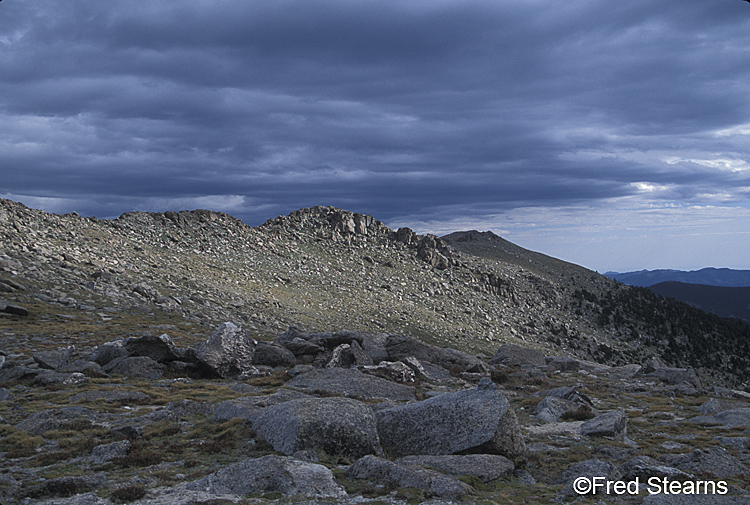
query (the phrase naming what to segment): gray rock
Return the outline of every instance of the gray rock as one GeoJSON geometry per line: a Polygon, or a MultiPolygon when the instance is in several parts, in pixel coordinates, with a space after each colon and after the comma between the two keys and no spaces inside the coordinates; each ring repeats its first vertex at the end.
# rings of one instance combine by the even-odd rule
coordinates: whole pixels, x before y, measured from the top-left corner
{"type": "Polygon", "coordinates": [[[183,399],[175,402],[171,402],[167,405],[166,409],[173,413],[175,417],[179,418],[197,415],[211,416],[217,407],[217,404],[213,402],[202,401],[198,401],[187,399],[183,399]]]}
{"type": "Polygon", "coordinates": [[[741,408],[737,409],[726,410],[718,413],[712,416],[701,416],[690,419],[690,422],[712,424],[719,424],[729,428],[738,427],[743,427],[750,428],[750,408],[741,408]]]}
{"type": "Polygon", "coordinates": [[[121,441],[99,445],[93,448],[91,453],[90,458],[95,464],[103,464],[114,459],[123,458],[130,452],[131,446],[131,442],[128,440],[123,440],[121,441]]]}
{"type": "Polygon", "coordinates": [[[40,435],[50,430],[59,429],[71,420],[81,418],[89,420],[95,418],[95,412],[91,410],[81,407],[67,407],[60,409],[43,410],[35,413],[25,420],[18,423],[15,427],[34,435],[40,435]]]}
{"type": "Polygon", "coordinates": [[[666,478],[669,480],[678,480],[682,481],[693,478],[693,476],[676,468],[664,465],[653,459],[647,456],[638,456],[631,459],[619,467],[618,470],[622,475],[623,480],[630,481],[638,478],[645,484],[650,477],[666,478]]]}
{"type": "Polygon", "coordinates": [[[0,401],[9,401],[13,399],[13,396],[10,391],[5,388],[0,388],[0,401]]]}
{"type": "Polygon", "coordinates": [[[557,356],[545,358],[548,367],[553,370],[564,372],[576,372],[581,368],[579,360],[568,356],[557,356]]]}
{"type": "Polygon", "coordinates": [[[75,348],[74,346],[68,346],[68,347],[50,351],[43,351],[33,354],[33,359],[41,368],[51,370],[56,370],[67,364],[75,348]]]}
{"type": "Polygon", "coordinates": [[[360,344],[357,340],[353,340],[350,346],[350,350],[352,358],[354,362],[353,365],[356,366],[368,366],[374,364],[372,358],[368,355],[360,344]]]}
{"type": "Polygon", "coordinates": [[[503,455],[513,460],[525,454],[525,447],[516,416],[506,398],[489,379],[483,379],[477,388],[439,395],[430,399],[376,412],[379,433],[382,446],[401,456],[416,454],[453,454],[461,452],[478,452],[503,455]]]}
{"type": "Polygon", "coordinates": [[[187,489],[209,492],[217,494],[226,494],[243,496],[252,493],[280,492],[287,496],[300,495],[311,498],[345,498],[347,493],[336,482],[331,471],[322,465],[305,462],[289,457],[269,455],[258,459],[249,459],[229,466],[187,485],[187,489]]]}
{"type": "Polygon", "coordinates": [[[217,328],[206,342],[197,345],[194,349],[195,356],[200,363],[205,366],[210,373],[223,378],[235,377],[247,371],[252,365],[254,350],[257,342],[251,338],[242,329],[227,321],[217,328]]]}
{"type": "Polygon", "coordinates": [[[274,367],[284,367],[288,368],[296,365],[296,358],[292,351],[280,345],[267,342],[258,342],[254,352],[253,361],[254,365],[264,365],[274,367]]]}
{"type": "Polygon", "coordinates": [[[510,343],[505,343],[497,350],[495,355],[489,362],[490,365],[502,365],[512,367],[518,367],[527,365],[540,366],[546,365],[546,359],[543,353],[533,349],[524,348],[510,343]]]}
{"type": "Polygon", "coordinates": [[[401,360],[401,362],[410,368],[416,378],[424,380],[432,380],[432,379],[422,364],[417,358],[412,357],[408,357],[401,360]]]}
{"type": "Polygon", "coordinates": [[[660,367],[651,372],[646,374],[646,376],[657,378],[670,385],[685,385],[699,389],[703,388],[701,382],[694,369],[660,367]]]}
{"type": "Polygon", "coordinates": [[[745,405],[723,399],[711,398],[700,406],[697,411],[704,415],[711,415],[730,410],[741,408],[745,405]]]}
{"type": "Polygon", "coordinates": [[[583,423],[580,428],[580,434],[593,437],[605,437],[624,438],[627,433],[627,415],[624,410],[617,410],[601,414],[594,418],[583,423]]]}
{"type": "Polygon", "coordinates": [[[385,361],[375,365],[358,367],[359,370],[367,374],[377,376],[392,381],[404,383],[413,383],[415,380],[415,375],[412,368],[401,362],[391,362],[385,361]]]}
{"type": "Polygon", "coordinates": [[[561,485],[565,486],[559,491],[559,496],[579,496],[573,486],[576,479],[583,477],[590,479],[597,477],[601,477],[612,481],[621,479],[621,474],[613,464],[608,462],[604,462],[598,459],[592,459],[573,464],[556,477],[551,484],[561,485]]]}
{"type": "Polygon", "coordinates": [[[341,395],[347,397],[364,400],[385,400],[408,401],[416,400],[416,393],[414,387],[396,383],[377,377],[367,375],[355,369],[348,369],[335,368],[331,369],[316,369],[312,371],[298,376],[287,382],[284,386],[310,393],[321,392],[331,395],[341,395]]]}
{"type": "Polygon", "coordinates": [[[730,454],[723,448],[714,447],[706,450],[696,450],[689,454],[684,455],[677,459],[673,462],[674,466],[683,471],[698,474],[709,474],[721,479],[728,477],[748,474],[747,468],[736,458],[730,454]]]}
{"type": "MultiPolygon", "coordinates": [[[[642,371],[642,366],[635,364],[629,364],[627,365],[613,367],[605,369],[602,373],[612,378],[623,379],[630,379],[634,377],[642,371]]],[[[593,373],[597,373],[596,369],[593,373]]]]}
{"type": "Polygon", "coordinates": [[[146,356],[158,362],[162,363],[180,360],[184,357],[186,351],[178,349],[168,334],[163,334],[159,336],[147,335],[139,337],[130,337],[123,342],[124,349],[129,356],[146,356]]]}
{"type": "Polygon", "coordinates": [[[418,465],[434,469],[444,473],[456,476],[466,475],[475,477],[486,483],[511,475],[514,471],[514,463],[503,456],[488,454],[468,454],[466,455],[413,455],[396,459],[395,463],[403,465],[418,465]]]}
{"type": "Polygon", "coordinates": [[[78,359],[61,367],[60,371],[67,372],[77,372],[82,373],[88,377],[106,377],[107,375],[98,363],[84,359],[78,359]]]}
{"type": "Polygon", "coordinates": [[[0,300],[0,312],[13,315],[24,316],[29,316],[29,311],[25,308],[15,304],[0,300]]]}
{"type": "Polygon", "coordinates": [[[354,358],[351,351],[351,344],[341,344],[333,349],[329,359],[325,366],[327,368],[350,368],[354,363],[354,358]]]}
{"type": "Polygon", "coordinates": [[[104,366],[115,359],[128,356],[128,352],[125,348],[124,344],[124,340],[114,340],[116,341],[109,342],[96,347],[88,357],[87,360],[95,362],[101,366],[104,366]]]}
{"type": "Polygon", "coordinates": [[[347,471],[347,477],[355,479],[364,479],[372,482],[380,486],[396,488],[403,487],[422,489],[433,495],[445,498],[456,498],[472,493],[472,488],[455,478],[435,471],[423,468],[418,465],[404,465],[396,463],[374,456],[365,456],[354,463],[347,471]]]}
{"type": "Polygon", "coordinates": [[[269,442],[277,451],[290,455],[301,450],[310,450],[319,451],[331,456],[339,456],[357,458],[370,454],[383,454],[379,442],[375,418],[369,406],[357,401],[345,398],[310,398],[291,401],[269,407],[253,419],[253,427],[259,436],[269,442]]]}
{"type": "Polygon", "coordinates": [[[34,384],[45,386],[58,385],[66,385],[75,384],[86,381],[87,379],[83,374],[75,372],[73,373],[69,373],[57,372],[49,370],[45,370],[37,375],[34,380],[34,384]]]}
{"type": "Polygon", "coordinates": [[[156,379],[161,378],[166,367],[162,364],[146,356],[135,356],[133,357],[121,357],[107,363],[103,368],[105,372],[115,375],[121,375],[129,377],[138,377],[152,379],[156,379]]]}
{"type": "Polygon", "coordinates": [[[481,370],[486,372],[488,370],[485,363],[479,359],[475,357],[457,350],[448,348],[441,348],[423,343],[411,337],[409,336],[389,336],[386,342],[386,347],[389,361],[399,361],[408,357],[414,357],[421,361],[427,361],[434,363],[450,370],[460,372],[481,370]]]}
{"type": "Polygon", "coordinates": [[[750,437],[730,437],[718,436],[713,438],[714,441],[716,441],[723,446],[728,447],[736,451],[741,452],[750,449],[750,437]]]}
{"type": "Polygon", "coordinates": [[[298,328],[292,325],[289,330],[278,337],[277,343],[291,351],[295,356],[310,355],[316,354],[324,350],[322,347],[308,340],[308,334],[303,332],[298,328]]]}
{"type": "Polygon", "coordinates": [[[251,402],[247,401],[242,398],[222,402],[215,410],[212,415],[213,420],[226,420],[236,418],[242,419],[247,421],[251,421],[264,410],[263,408],[258,406],[251,402]]]}
{"type": "Polygon", "coordinates": [[[578,413],[583,417],[587,411],[593,417],[593,411],[588,405],[575,402],[552,396],[545,396],[535,409],[535,418],[546,423],[554,423],[559,421],[565,415],[573,415],[578,413]]]}
{"type": "Polygon", "coordinates": [[[140,391],[99,390],[91,390],[75,394],[70,398],[70,402],[73,403],[79,401],[97,401],[102,400],[106,402],[139,403],[151,399],[150,395],[140,391]]]}
{"type": "Polygon", "coordinates": [[[281,388],[274,394],[262,396],[249,396],[223,402],[214,410],[212,418],[218,420],[225,420],[233,418],[238,418],[251,421],[262,412],[265,407],[276,405],[293,400],[307,398],[311,396],[297,391],[281,388]]]}

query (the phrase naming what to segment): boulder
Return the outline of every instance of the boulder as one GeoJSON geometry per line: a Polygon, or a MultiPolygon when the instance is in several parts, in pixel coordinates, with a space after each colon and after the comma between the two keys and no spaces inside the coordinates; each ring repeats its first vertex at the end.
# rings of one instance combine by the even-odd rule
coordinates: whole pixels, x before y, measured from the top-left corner
{"type": "Polygon", "coordinates": [[[690,419],[691,422],[702,424],[718,424],[729,428],[740,427],[750,428],[750,408],[740,408],[736,409],[725,410],[710,416],[700,416],[690,419]]]}
{"type": "Polygon", "coordinates": [[[166,367],[162,364],[146,356],[135,356],[133,357],[120,357],[110,362],[102,368],[104,372],[115,375],[121,375],[129,377],[138,377],[152,379],[156,379],[161,378],[166,367]]]}
{"type": "Polygon", "coordinates": [[[388,337],[385,345],[389,361],[399,361],[405,358],[414,357],[421,361],[428,361],[455,372],[478,371],[488,372],[487,365],[480,359],[457,350],[449,348],[441,348],[424,343],[411,337],[394,335],[388,337]]]}
{"type": "Polygon", "coordinates": [[[578,494],[574,488],[574,482],[579,478],[584,477],[590,479],[597,477],[602,477],[606,480],[610,481],[621,480],[621,475],[617,468],[611,463],[602,461],[598,459],[592,459],[579,462],[572,465],[558,475],[558,477],[552,481],[552,484],[561,485],[565,486],[559,491],[559,496],[563,497],[578,496],[578,494]]]}
{"type": "Polygon", "coordinates": [[[472,492],[472,488],[454,477],[433,470],[425,469],[418,465],[404,465],[369,455],[360,459],[350,466],[347,471],[347,477],[354,479],[362,479],[370,481],[379,486],[394,488],[411,488],[422,489],[430,494],[445,498],[458,498],[472,492]]]}
{"type": "Polygon", "coordinates": [[[13,399],[13,396],[10,391],[5,388],[0,388],[0,401],[9,401],[13,399]]]}
{"type": "Polygon", "coordinates": [[[227,321],[217,328],[207,341],[195,346],[194,353],[199,363],[205,367],[211,375],[226,378],[235,377],[247,371],[252,366],[255,347],[258,343],[251,338],[242,329],[227,321]]]}
{"type": "Polygon", "coordinates": [[[588,418],[593,417],[593,411],[589,406],[552,396],[547,396],[536,406],[534,414],[537,419],[545,423],[554,423],[560,421],[563,416],[570,416],[570,420],[582,420],[589,413],[588,418]],[[581,419],[572,419],[575,417],[581,417],[581,419]]]}
{"type": "Polygon", "coordinates": [[[376,412],[378,431],[382,445],[400,456],[419,454],[434,455],[464,453],[479,453],[498,454],[514,459],[524,455],[525,447],[516,416],[507,399],[490,380],[485,377],[476,388],[452,393],[446,393],[420,402],[416,402],[376,412]]]}
{"type": "Polygon", "coordinates": [[[124,349],[129,356],[145,356],[161,363],[169,362],[178,360],[184,357],[185,351],[177,349],[171,338],[166,333],[159,336],[147,335],[127,338],[122,344],[124,349]]]}
{"type": "Polygon", "coordinates": [[[123,458],[127,456],[131,448],[131,442],[128,440],[123,440],[121,441],[99,445],[93,448],[91,454],[90,459],[96,464],[103,464],[114,459],[123,458]]]}
{"type": "Polygon", "coordinates": [[[301,450],[311,450],[323,452],[327,455],[357,458],[370,454],[383,454],[379,442],[375,418],[370,407],[358,401],[346,398],[311,398],[291,401],[269,407],[253,419],[252,423],[257,435],[269,442],[277,451],[290,455],[301,450]]]}
{"type": "Polygon", "coordinates": [[[407,456],[397,459],[395,463],[403,465],[418,465],[436,470],[454,476],[473,476],[486,483],[511,475],[514,471],[514,463],[503,456],[488,454],[469,454],[465,455],[415,455],[407,456]]]}
{"type": "Polygon", "coordinates": [[[730,410],[742,408],[742,404],[724,399],[711,398],[700,406],[698,408],[699,412],[704,415],[711,415],[730,410]]]}
{"type": "Polygon", "coordinates": [[[270,395],[260,396],[248,396],[222,402],[214,411],[212,417],[217,420],[224,420],[234,418],[238,418],[251,421],[267,407],[298,399],[310,398],[310,395],[293,390],[282,388],[270,395]]]}
{"type": "Polygon", "coordinates": [[[229,466],[187,485],[188,489],[208,492],[216,494],[225,494],[242,496],[252,493],[264,493],[279,492],[287,496],[299,495],[310,498],[343,498],[347,496],[343,488],[337,484],[330,470],[321,465],[305,462],[289,457],[269,455],[255,459],[248,459],[229,466]]]}
{"type": "Polygon", "coordinates": [[[289,368],[295,366],[296,362],[295,356],[292,351],[280,345],[267,342],[258,342],[254,352],[253,361],[254,365],[264,365],[274,367],[282,367],[289,368]]]}
{"type": "Polygon", "coordinates": [[[388,380],[404,383],[411,383],[415,382],[415,375],[412,368],[401,362],[390,362],[386,361],[378,364],[379,365],[363,366],[357,368],[364,373],[384,378],[388,380]]]}
{"type": "Polygon", "coordinates": [[[332,350],[329,360],[324,367],[328,368],[350,368],[354,363],[354,358],[352,353],[350,344],[341,344],[332,350]]]}
{"type": "Polygon", "coordinates": [[[299,375],[286,383],[286,387],[310,393],[321,392],[330,395],[340,395],[365,401],[372,400],[385,400],[408,401],[416,400],[415,387],[396,383],[377,377],[365,374],[355,369],[331,368],[333,369],[318,369],[299,375]]]}
{"type": "Polygon", "coordinates": [[[725,448],[714,447],[704,450],[694,450],[692,453],[683,455],[673,462],[675,467],[686,472],[697,474],[709,474],[717,478],[721,479],[734,476],[743,476],[748,475],[748,470],[742,462],[730,454],[725,448]]]}
{"type": "Polygon", "coordinates": [[[638,456],[631,459],[619,467],[618,470],[622,475],[623,480],[631,481],[637,478],[645,483],[649,478],[654,477],[662,479],[685,481],[693,478],[693,476],[673,467],[665,465],[647,456],[638,456]]]}
{"type": "Polygon", "coordinates": [[[518,367],[530,365],[537,366],[546,366],[546,359],[544,354],[534,349],[524,348],[514,344],[505,343],[498,349],[493,357],[489,362],[490,365],[502,365],[510,367],[518,367]]]}
{"type": "Polygon", "coordinates": [[[657,378],[666,383],[672,385],[683,385],[699,389],[703,388],[701,382],[693,368],[678,368],[660,367],[649,373],[645,376],[657,378]]]}
{"type": "Polygon", "coordinates": [[[110,362],[118,358],[128,356],[128,352],[125,348],[124,344],[124,340],[117,340],[97,346],[88,357],[87,360],[97,363],[101,366],[105,366],[110,362]]]}
{"type": "Polygon", "coordinates": [[[26,308],[1,300],[0,301],[0,312],[13,315],[24,316],[28,316],[30,312],[26,308]]]}
{"type": "Polygon", "coordinates": [[[95,417],[95,411],[81,407],[67,407],[60,409],[53,409],[36,412],[26,419],[16,424],[16,428],[27,432],[33,435],[40,435],[51,430],[56,430],[61,428],[68,423],[76,419],[83,419],[90,420],[95,417]]]}
{"type": "Polygon", "coordinates": [[[598,437],[605,437],[624,438],[627,432],[627,415],[624,410],[616,410],[601,414],[590,420],[583,423],[580,428],[580,433],[585,436],[598,437]]]}
{"type": "Polygon", "coordinates": [[[33,354],[33,359],[41,368],[51,370],[57,370],[68,363],[75,348],[74,346],[68,346],[68,347],[55,350],[38,352],[33,354]]]}

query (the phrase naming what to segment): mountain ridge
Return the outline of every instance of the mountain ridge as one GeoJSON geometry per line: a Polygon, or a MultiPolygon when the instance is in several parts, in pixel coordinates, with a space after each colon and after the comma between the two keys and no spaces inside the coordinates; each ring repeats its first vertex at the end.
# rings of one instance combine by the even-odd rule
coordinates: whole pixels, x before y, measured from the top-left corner
{"type": "Polygon", "coordinates": [[[680,282],[690,284],[698,284],[729,287],[750,287],[750,270],[741,270],[725,268],[706,267],[698,270],[689,271],[670,269],[644,270],[628,272],[605,272],[605,276],[633,286],[647,287],[664,282],[680,282]]]}

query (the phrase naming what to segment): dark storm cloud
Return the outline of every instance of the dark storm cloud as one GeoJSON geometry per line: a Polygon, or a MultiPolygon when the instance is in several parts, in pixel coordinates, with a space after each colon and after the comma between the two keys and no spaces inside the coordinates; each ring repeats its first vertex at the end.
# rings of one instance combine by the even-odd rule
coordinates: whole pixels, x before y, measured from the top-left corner
{"type": "Polygon", "coordinates": [[[443,218],[443,213],[459,211],[471,219],[523,207],[560,207],[636,197],[640,203],[677,202],[681,205],[746,205],[748,196],[748,58],[750,6],[738,0],[665,2],[535,1],[253,1],[210,0],[109,2],[79,0],[64,3],[5,1],[0,7],[0,151],[3,194],[60,209],[111,217],[136,208],[159,210],[206,203],[254,223],[307,205],[330,204],[370,213],[383,220],[443,218]]]}

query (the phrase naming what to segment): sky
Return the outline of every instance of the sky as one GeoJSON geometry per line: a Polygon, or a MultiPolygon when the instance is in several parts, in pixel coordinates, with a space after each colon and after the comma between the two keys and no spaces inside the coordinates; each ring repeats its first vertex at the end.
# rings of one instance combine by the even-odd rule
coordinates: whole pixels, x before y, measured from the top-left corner
{"type": "Polygon", "coordinates": [[[709,266],[750,269],[750,4],[742,0],[632,0],[627,2],[524,0],[132,0],[124,3],[93,0],[6,0],[0,3],[0,196],[51,212],[113,218],[125,212],[206,208],[228,213],[252,225],[312,205],[329,205],[372,215],[393,228],[407,226],[418,232],[441,234],[464,229],[490,230],[519,245],[603,272],[661,268],[696,269],[709,266]]]}

